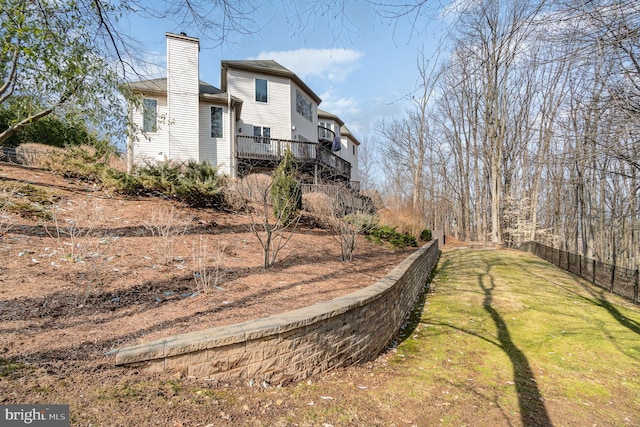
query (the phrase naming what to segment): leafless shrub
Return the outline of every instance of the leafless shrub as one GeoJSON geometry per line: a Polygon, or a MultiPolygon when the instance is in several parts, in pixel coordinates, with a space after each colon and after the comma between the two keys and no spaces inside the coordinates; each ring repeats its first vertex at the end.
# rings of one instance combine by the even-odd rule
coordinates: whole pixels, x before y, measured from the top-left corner
{"type": "Polygon", "coordinates": [[[224,257],[225,246],[220,244],[220,242],[210,243],[206,237],[200,236],[192,243],[192,252],[193,274],[197,292],[207,293],[215,289],[221,290],[220,285],[224,276],[222,265],[224,257]]]}
{"type": "Polygon", "coordinates": [[[424,215],[408,206],[395,209],[390,209],[388,208],[379,210],[378,214],[380,221],[380,225],[395,228],[399,232],[408,234],[419,239],[421,233],[427,226],[424,215]]]}
{"type": "Polygon", "coordinates": [[[16,156],[18,163],[27,166],[43,168],[51,163],[50,159],[53,154],[65,152],[62,148],[36,143],[25,143],[16,147],[16,156]]]}
{"type": "Polygon", "coordinates": [[[5,185],[0,188],[0,238],[4,239],[5,234],[13,227],[12,221],[13,217],[9,209],[9,207],[16,191],[17,185],[5,185]]]}
{"type": "Polygon", "coordinates": [[[112,169],[117,170],[122,172],[126,172],[128,167],[126,158],[126,154],[119,154],[117,155],[111,156],[109,159],[109,167],[112,169]]]}
{"type": "Polygon", "coordinates": [[[151,233],[158,258],[160,263],[168,263],[174,259],[174,248],[176,239],[187,233],[193,221],[193,217],[183,215],[172,206],[170,209],[164,208],[152,209],[150,220],[144,223],[147,230],[151,233]]]}
{"type": "Polygon", "coordinates": [[[331,197],[323,193],[307,193],[302,195],[302,203],[303,209],[311,215],[314,221],[324,228],[329,228],[331,224],[330,220],[332,205],[331,197]]]}
{"type": "Polygon", "coordinates": [[[105,238],[109,233],[99,228],[103,217],[103,208],[97,203],[84,201],[76,204],[69,202],[63,205],[55,205],[51,210],[51,224],[45,226],[46,233],[55,240],[56,249],[46,256],[51,257],[57,255],[56,259],[50,263],[54,266],[62,267],[55,262],[59,260],[72,262],[83,265],[76,282],[73,304],[79,307],[84,305],[92,294],[104,284],[102,279],[109,259],[109,240],[105,238]]]}
{"type": "Polygon", "coordinates": [[[265,194],[270,194],[270,189],[272,184],[273,178],[269,175],[261,173],[254,173],[240,179],[238,181],[237,189],[241,198],[246,202],[260,206],[262,205],[265,194]]]}
{"type": "Polygon", "coordinates": [[[342,189],[329,195],[320,193],[306,195],[303,199],[304,201],[306,197],[306,208],[322,222],[327,224],[332,229],[334,237],[339,243],[341,250],[341,260],[349,262],[353,259],[353,253],[356,248],[358,235],[375,223],[375,219],[372,214],[366,213],[371,211],[370,206],[363,206],[363,199],[356,194],[347,189],[342,189]],[[358,209],[354,208],[357,206],[361,207],[358,209]]]}
{"type": "Polygon", "coordinates": [[[102,207],[95,202],[90,203],[85,201],[77,204],[73,204],[68,201],[66,208],[56,204],[51,211],[52,225],[45,226],[46,233],[55,240],[59,252],[64,260],[76,262],[83,262],[90,252],[92,245],[90,241],[102,217],[102,207]]]}
{"type": "Polygon", "coordinates": [[[110,248],[104,244],[99,243],[104,239],[96,237],[88,247],[89,251],[81,262],[84,267],[76,286],[75,295],[75,305],[80,307],[86,304],[88,300],[95,291],[102,288],[104,284],[103,278],[110,256],[110,248]]]}

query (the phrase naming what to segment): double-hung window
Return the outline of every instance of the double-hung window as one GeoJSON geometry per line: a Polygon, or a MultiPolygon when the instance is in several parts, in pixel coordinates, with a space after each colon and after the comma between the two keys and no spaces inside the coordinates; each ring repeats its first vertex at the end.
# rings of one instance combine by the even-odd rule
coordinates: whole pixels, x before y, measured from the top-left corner
{"type": "Polygon", "coordinates": [[[157,112],[158,102],[156,99],[144,98],[143,101],[143,132],[152,133],[157,132],[157,112]]]}
{"type": "Polygon", "coordinates": [[[211,106],[211,138],[223,138],[223,108],[211,106]]]}
{"type": "Polygon", "coordinates": [[[264,102],[264,103],[268,102],[268,81],[264,79],[255,78],[255,98],[256,102],[264,102]]]}

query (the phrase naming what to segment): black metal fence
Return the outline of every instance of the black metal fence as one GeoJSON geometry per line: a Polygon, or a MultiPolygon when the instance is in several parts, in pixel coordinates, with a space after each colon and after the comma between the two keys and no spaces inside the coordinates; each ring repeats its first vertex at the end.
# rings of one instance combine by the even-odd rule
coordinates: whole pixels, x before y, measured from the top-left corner
{"type": "Polygon", "coordinates": [[[547,246],[537,242],[530,241],[522,244],[519,249],[533,254],[553,264],[584,279],[589,281],[594,285],[632,301],[634,304],[638,304],[639,295],[639,269],[633,270],[598,261],[583,256],[547,246]]]}
{"type": "Polygon", "coordinates": [[[10,147],[0,146],[0,161],[10,162],[15,163],[19,163],[19,160],[17,156],[16,150],[14,147],[10,147]]]}

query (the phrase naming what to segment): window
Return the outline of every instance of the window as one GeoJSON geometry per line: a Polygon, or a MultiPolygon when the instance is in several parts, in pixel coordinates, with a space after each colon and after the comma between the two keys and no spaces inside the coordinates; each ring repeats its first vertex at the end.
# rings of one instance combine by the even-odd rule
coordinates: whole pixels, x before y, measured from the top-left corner
{"type": "Polygon", "coordinates": [[[148,132],[153,133],[157,132],[157,100],[155,99],[143,98],[143,132],[148,132]]]}
{"type": "Polygon", "coordinates": [[[268,81],[263,79],[255,78],[255,100],[258,102],[268,102],[268,81]]]}
{"type": "Polygon", "coordinates": [[[333,127],[331,122],[319,122],[319,125],[321,129],[319,129],[319,135],[320,139],[329,140],[333,141],[334,137],[334,134],[332,130],[332,126],[333,127]]]}
{"type": "Polygon", "coordinates": [[[253,133],[256,138],[256,142],[266,143],[270,143],[270,127],[266,127],[254,126],[253,129],[253,133]]]}
{"type": "Polygon", "coordinates": [[[310,100],[306,97],[298,90],[296,90],[296,111],[306,118],[310,121],[312,121],[312,104],[310,100]]]}
{"type": "Polygon", "coordinates": [[[211,138],[223,138],[223,108],[219,107],[215,107],[211,106],[211,138]]]}

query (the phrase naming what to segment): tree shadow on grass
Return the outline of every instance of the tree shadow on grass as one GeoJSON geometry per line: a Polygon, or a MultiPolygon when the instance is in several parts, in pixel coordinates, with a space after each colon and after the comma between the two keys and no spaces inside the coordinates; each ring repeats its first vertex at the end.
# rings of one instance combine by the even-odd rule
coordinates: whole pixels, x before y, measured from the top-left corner
{"type": "Polygon", "coordinates": [[[618,308],[609,301],[607,299],[605,295],[605,291],[597,291],[580,280],[576,280],[577,283],[590,294],[593,298],[592,302],[596,305],[604,309],[617,321],[623,326],[636,334],[640,335],[640,322],[631,319],[620,312],[618,308]]]}
{"type": "Polygon", "coordinates": [[[491,274],[479,276],[479,284],[484,293],[483,308],[491,317],[497,329],[498,341],[496,345],[506,353],[512,363],[516,390],[518,399],[522,424],[526,427],[541,426],[553,426],[536,383],[533,372],[525,354],[521,351],[513,341],[507,325],[504,320],[493,306],[493,292],[496,287],[491,274]],[[484,279],[488,275],[490,284],[486,284],[484,279]]]}
{"type": "Polygon", "coordinates": [[[532,270],[527,269],[527,273],[542,279],[549,283],[562,288],[589,303],[604,309],[617,321],[623,326],[640,336],[640,322],[633,320],[621,313],[619,309],[606,298],[606,291],[605,291],[588,284],[582,279],[570,272],[566,272],[573,277],[574,282],[584,289],[590,296],[590,297],[585,296],[576,291],[551,280],[539,274],[532,270]]]}

